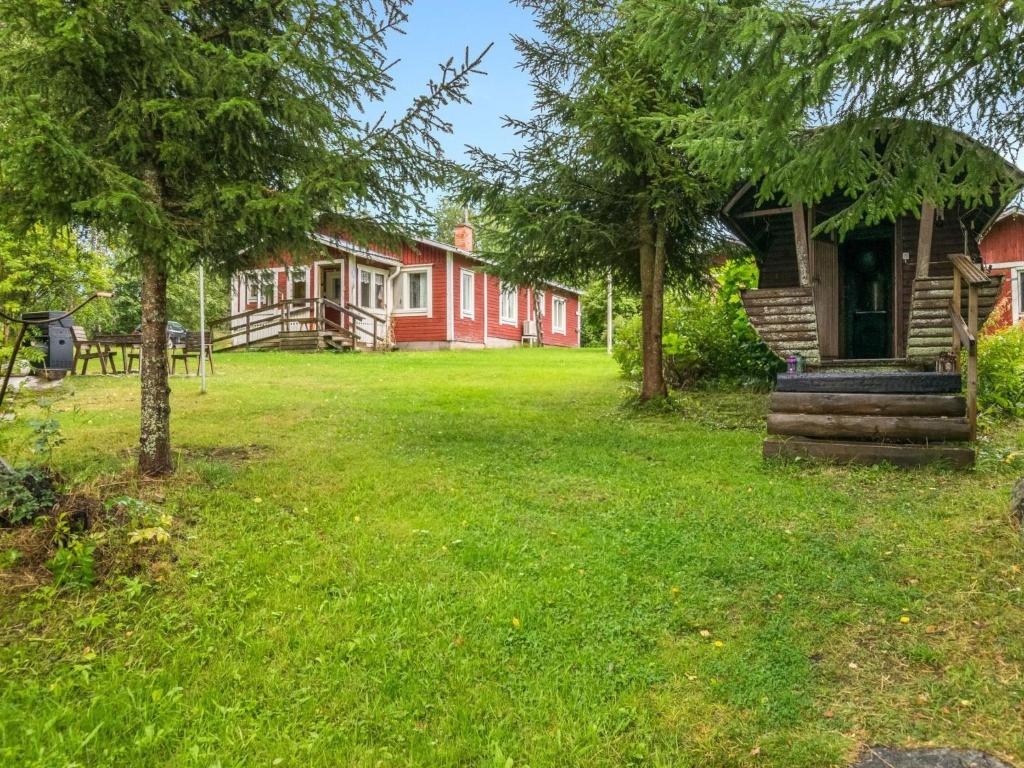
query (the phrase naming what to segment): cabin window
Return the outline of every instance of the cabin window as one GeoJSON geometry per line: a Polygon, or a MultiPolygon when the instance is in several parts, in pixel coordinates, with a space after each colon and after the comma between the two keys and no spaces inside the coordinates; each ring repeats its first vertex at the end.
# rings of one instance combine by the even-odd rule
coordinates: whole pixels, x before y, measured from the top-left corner
{"type": "Polygon", "coordinates": [[[475,273],[470,270],[462,269],[460,272],[460,314],[462,318],[474,319],[475,314],[475,273]]]}
{"type": "Polygon", "coordinates": [[[270,272],[262,272],[249,275],[246,279],[246,305],[266,306],[274,303],[275,284],[275,274],[270,272]]]}
{"type": "Polygon", "coordinates": [[[503,282],[500,287],[499,323],[515,325],[518,321],[518,287],[503,282]]]}
{"type": "Polygon", "coordinates": [[[561,297],[552,297],[552,328],[554,333],[565,335],[566,331],[566,300],[561,297]]]}
{"type": "Polygon", "coordinates": [[[1014,323],[1020,322],[1024,317],[1024,268],[1017,270],[1013,276],[1011,287],[1015,297],[1014,305],[1013,320],[1014,323]]]}
{"type": "Polygon", "coordinates": [[[291,299],[299,300],[307,298],[307,280],[305,271],[299,271],[292,274],[291,283],[291,299]]]}
{"type": "Polygon", "coordinates": [[[358,271],[358,305],[364,309],[384,310],[385,306],[385,294],[386,276],[384,272],[378,270],[360,267],[358,271]]]}
{"type": "Polygon", "coordinates": [[[415,269],[407,269],[400,274],[397,295],[397,311],[407,314],[429,314],[431,301],[431,270],[427,268],[419,268],[415,269]]]}

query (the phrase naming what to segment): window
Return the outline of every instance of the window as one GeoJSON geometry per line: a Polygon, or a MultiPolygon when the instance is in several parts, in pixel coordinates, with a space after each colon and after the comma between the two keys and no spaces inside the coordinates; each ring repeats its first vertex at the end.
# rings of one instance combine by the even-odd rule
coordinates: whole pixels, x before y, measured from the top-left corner
{"type": "Polygon", "coordinates": [[[377,270],[360,267],[358,271],[358,306],[364,309],[384,310],[385,306],[385,285],[386,277],[384,273],[377,270]]]}
{"type": "Polygon", "coordinates": [[[415,269],[407,269],[400,274],[397,295],[397,311],[406,314],[425,314],[429,315],[431,307],[431,268],[417,268],[415,269]]]}
{"type": "Polygon", "coordinates": [[[272,272],[260,272],[246,276],[246,304],[260,306],[270,305],[274,303],[276,275],[272,272]]]}
{"type": "Polygon", "coordinates": [[[1014,298],[1013,307],[1014,309],[1012,318],[1014,323],[1020,322],[1024,317],[1024,269],[1019,269],[1012,275],[1012,280],[1011,287],[1014,298]]]}
{"type": "Polygon", "coordinates": [[[297,300],[307,299],[307,279],[305,270],[296,270],[291,273],[291,298],[297,300]]]}
{"type": "Polygon", "coordinates": [[[499,323],[506,324],[516,325],[518,321],[518,290],[516,286],[503,283],[500,286],[500,292],[499,323]]]}
{"type": "Polygon", "coordinates": [[[564,335],[566,332],[566,299],[552,296],[552,332],[564,335]]]}
{"type": "Polygon", "coordinates": [[[464,269],[460,273],[460,314],[462,318],[466,318],[473,319],[475,315],[475,275],[473,271],[464,269]]]}

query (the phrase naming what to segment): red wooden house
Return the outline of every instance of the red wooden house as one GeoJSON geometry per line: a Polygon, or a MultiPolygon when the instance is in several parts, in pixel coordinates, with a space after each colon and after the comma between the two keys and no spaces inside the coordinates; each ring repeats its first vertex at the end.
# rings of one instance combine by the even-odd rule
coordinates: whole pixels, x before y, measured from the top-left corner
{"type": "Polygon", "coordinates": [[[1002,276],[1002,287],[992,314],[988,322],[987,328],[999,328],[1024,322],[1024,210],[1019,206],[1011,206],[1005,210],[987,230],[980,242],[980,252],[983,263],[990,274],[1002,276]]]}
{"type": "Polygon", "coordinates": [[[455,245],[417,238],[413,246],[390,249],[361,247],[340,237],[318,234],[313,236],[324,248],[325,256],[309,264],[292,264],[285,258],[262,269],[237,273],[232,279],[231,338],[234,345],[257,345],[296,349],[313,346],[341,346],[432,350],[513,346],[540,341],[547,346],[579,347],[580,343],[580,291],[551,281],[539,288],[508,284],[488,271],[488,263],[473,253],[473,228],[467,223],[456,228],[455,245]]]}

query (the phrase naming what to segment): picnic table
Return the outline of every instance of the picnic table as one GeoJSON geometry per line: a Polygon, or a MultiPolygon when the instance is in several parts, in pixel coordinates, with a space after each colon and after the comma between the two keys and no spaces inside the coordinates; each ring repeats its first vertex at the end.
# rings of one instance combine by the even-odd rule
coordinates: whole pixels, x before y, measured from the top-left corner
{"type": "Polygon", "coordinates": [[[117,365],[114,358],[113,351],[115,347],[121,352],[121,361],[122,373],[130,374],[135,373],[132,369],[132,361],[139,359],[139,348],[142,343],[142,334],[100,334],[92,338],[93,343],[102,345],[108,354],[111,366],[111,373],[118,373],[117,365]]]}
{"type": "Polygon", "coordinates": [[[101,367],[106,374],[106,364],[109,363],[111,373],[115,374],[119,373],[113,353],[115,348],[120,351],[123,370],[124,373],[133,373],[133,361],[140,359],[138,350],[141,344],[141,334],[99,334],[81,343],[95,348],[96,352],[100,354],[101,367]]]}

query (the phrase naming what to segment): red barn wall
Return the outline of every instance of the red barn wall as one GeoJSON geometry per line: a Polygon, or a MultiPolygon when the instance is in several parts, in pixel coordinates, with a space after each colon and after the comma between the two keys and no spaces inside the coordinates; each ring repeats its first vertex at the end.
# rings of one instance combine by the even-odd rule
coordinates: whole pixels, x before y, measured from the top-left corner
{"type": "MultiPolygon", "coordinates": [[[[416,315],[407,316],[398,314],[394,315],[394,339],[396,343],[419,342],[442,342],[447,340],[447,275],[446,271],[447,259],[444,252],[436,248],[421,244],[417,250],[403,246],[398,254],[405,266],[431,265],[431,309],[430,316],[416,315]]],[[[394,282],[396,290],[399,288],[400,278],[394,282]]]]}
{"type": "Polygon", "coordinates": [[[482,344],[484,340],[484,307],[485,275],[478,270],[478,265],[462,256],[453,256],[453,290],[454,338],[456,342],[475,344],[482,344]],[[474,310],[473,318],[463,318],[461,313],[462,299],[462,270],[469,270],[474,272],[474,310]]]}
{"type": "Polygon", "coordinates": [[[1013,215],[996,222],[979,244],[983,263],[989,265],[1006,265],[1001,267],[995,267],[990,271],[994,275],[1003,275],[1003,281],[1000,295],[986,327],[992,329],[1009,326],[1013,323],[1012,280],[1019,279],[1020,269],[1024,267],[1024,216],[1013,215]]]}

